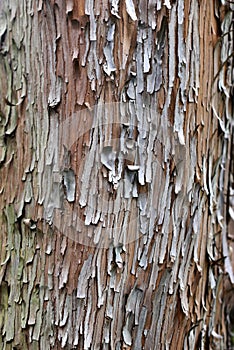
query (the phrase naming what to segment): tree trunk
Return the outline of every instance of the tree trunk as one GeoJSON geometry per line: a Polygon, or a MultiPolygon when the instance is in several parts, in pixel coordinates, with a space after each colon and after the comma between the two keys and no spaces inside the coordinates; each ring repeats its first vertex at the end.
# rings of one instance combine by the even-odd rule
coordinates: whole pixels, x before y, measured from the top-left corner
{"type": "Polygon", "coordinates": [[[233,202],[233,14],[234,6],[230,1],[162,0],[7,0],[0,3],[0,36],[1,40],[0,65],[1,112],[0,155],[1,186],[0,209],[1,264],[0,269],[0,349],[231,349],[234,326],[233,289],[233,202]]]}

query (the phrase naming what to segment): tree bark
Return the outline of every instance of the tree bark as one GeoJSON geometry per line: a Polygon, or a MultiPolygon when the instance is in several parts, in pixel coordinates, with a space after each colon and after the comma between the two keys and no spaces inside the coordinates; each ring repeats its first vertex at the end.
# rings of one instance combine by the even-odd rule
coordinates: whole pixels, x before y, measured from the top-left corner
{"type": "Polygon", "coordinates": [[[0,3],[0,89],[1,93],[0,110],[0,170],[1,174],[0,217],[1,256],[0,275],[0,349],[230,349],[233,345],[234,316],[233,299],[233,211],[233,15],[234,5],[231,1],[159,0],[44,0],[8,0],[0,3]]]}

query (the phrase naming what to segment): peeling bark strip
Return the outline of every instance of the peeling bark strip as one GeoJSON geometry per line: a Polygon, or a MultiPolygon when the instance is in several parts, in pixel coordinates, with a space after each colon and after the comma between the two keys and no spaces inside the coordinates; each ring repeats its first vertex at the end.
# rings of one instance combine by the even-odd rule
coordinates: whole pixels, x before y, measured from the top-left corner
{"type": "Polygon", "coordinates": [[[234,328],[233,306],[234,260],[231,250],[233,243],[233,168],[233,20],[234,6],[230,1],[160,0],[78,0],[9,0],[0,2],[0,170],[1,174],[0,197],[0,237],[1,241],[0,290],[0,345],[1,349],[165,349],[229,349],[233,346],[230,334],[234,328]]]}

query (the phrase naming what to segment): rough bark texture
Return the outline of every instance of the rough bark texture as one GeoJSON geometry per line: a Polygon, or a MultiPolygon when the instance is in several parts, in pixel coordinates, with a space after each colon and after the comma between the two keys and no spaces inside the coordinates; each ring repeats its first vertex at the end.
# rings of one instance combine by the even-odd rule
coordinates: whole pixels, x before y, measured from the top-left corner
{"type": "Polygon", "coordinates": [[[231,247],[233,240],[233,146],[233,3],[225,1],[167,0],[46,0],[6,0],[0,2],[0,36],[1,40],[0,65],[1,116],[0,125],[1,164],[0,209],[1,264],[0,269],[0,349],[190,349],[231,349],[231,332],[234,328],[233,289],[234,280],[231,247]],[[136,143],[138,160],[129,156],[129,164],[125,164],[124,151],[115,141],[122,140],[136,143]],[[122,102],[127,110],[116,122],[116,109],[122,106],[112,102],[122,102]],[[157,162],[151,162],[156,154],[157,162]]]}

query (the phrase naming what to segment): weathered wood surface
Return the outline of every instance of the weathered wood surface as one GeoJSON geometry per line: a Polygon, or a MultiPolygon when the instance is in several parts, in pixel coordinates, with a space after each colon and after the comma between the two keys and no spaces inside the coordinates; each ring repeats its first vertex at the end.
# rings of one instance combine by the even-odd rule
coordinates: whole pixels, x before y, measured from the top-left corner
{"type": "Polygon", "coordinates": [[[0,2],[0,89],[1,93],[0,146],[1,179],[0,190],[1,227],[0,306],[0,349],[190,349],[231,349],[228,334],[233,327],[233,256],[232,252],[233,186],[233,17],[234,5],[227,1],[167,0],[65,0],[8,0],[0,2]],[[138,163],[129,156],[124,158],[121,140],[137,145],[138,163]],[[123,106],[127,115],[121,115],[118,108],[123,106]]]}

